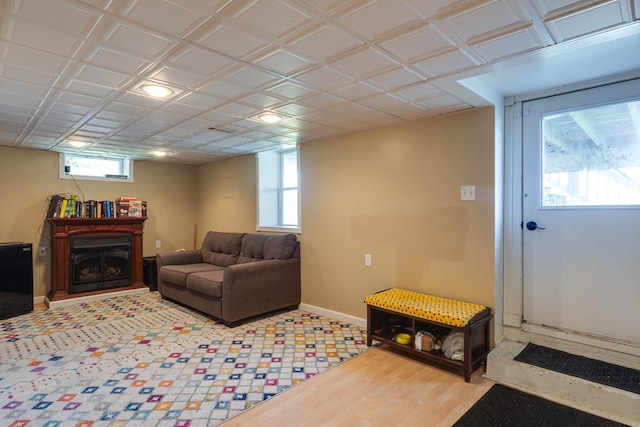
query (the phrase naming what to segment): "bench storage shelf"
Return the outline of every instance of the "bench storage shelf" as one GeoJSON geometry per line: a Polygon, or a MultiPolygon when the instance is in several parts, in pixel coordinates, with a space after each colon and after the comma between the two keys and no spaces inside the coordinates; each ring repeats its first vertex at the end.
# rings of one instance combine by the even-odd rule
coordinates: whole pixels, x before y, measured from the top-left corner
{"type": "Polygon", "coordinates": [[[374,340],[439,365],[462,372],[466,382],[470,382],[471,373],[481,366],[485,366],[487,355],[490,349],[490,334],[489,329],[492,316],[489,308],[483,306],[455,301],[410,291],[393,288],[370,296],[365,299],[367,306],[367,345],[371,346],[374,340]],[[441,350],[417,350],[414,345],[415,334],[421,331],[428,332],[434,336],[443,337],[452,332],[461,332],[464,338],[463,361],[446,358],[441,350]],[[395,337],[398,332],[407,332],[412,338],[409,344],[396,343],[395,337]],[[431,300],[426,311],[416,307],[424,304],[425,299],[431,300]],[[458,316],[460,304],[463,305],[464,316],[458,316]],[[434,309],[434,300],[438,310],[434,309]]]}

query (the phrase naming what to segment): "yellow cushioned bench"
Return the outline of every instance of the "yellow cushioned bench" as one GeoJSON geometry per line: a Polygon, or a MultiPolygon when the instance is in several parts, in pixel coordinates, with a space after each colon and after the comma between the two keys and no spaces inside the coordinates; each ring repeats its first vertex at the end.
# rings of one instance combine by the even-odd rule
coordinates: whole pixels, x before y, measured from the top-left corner
{"type": "Polygon", "coordinates": [[[477,304],[459,301],[408,290],[396,288],[392,288],[368,296],[364,299],[366,304],[386,309],[391,311],[409,315],[415,317],[433,321],[443,324],[458,327],[462,327],[466,325],[477,315],[485,311],[487,307],[477,304]]]}
{"type": "Polygon", "coordinates": [[[367,305],[367,345],[371,346],[373,340],[405,351],[437,364],[463,371],[466,382],[470,382],[471,374],[478,367],[486,365],[486,357],[490,348],[490,329],[491,310],[483,305],[450,299],[398,288],[391,288],[365,297],[364,301],[367,305]],[[423,350],[414,346],[414,338],[417,332],[434,328],[441,336],[460,331],[464,337],[463,360],[453,360],[448,358],[439,350],[423,350]],[[412,337],[409,344],[397,342],[395,336],[398,327],[404,332],[408,332],[412,337]]]}

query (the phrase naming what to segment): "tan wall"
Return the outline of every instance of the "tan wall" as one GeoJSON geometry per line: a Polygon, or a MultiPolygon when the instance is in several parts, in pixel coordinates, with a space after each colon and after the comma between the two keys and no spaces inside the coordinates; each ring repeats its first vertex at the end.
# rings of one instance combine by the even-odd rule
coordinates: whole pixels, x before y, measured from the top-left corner
{"type": "Polygon", "coordinates": [[[303,145],[301,149],[302,179],[303,302],[360,317],[366,316],[363,300],[366,295],[390,287],[400,287],[493,306],[494,284],[493,256],[494,228],[494,160],[493,108],[487,108],[423,120],[411,124],[372,131],[317,144],[303,145]],[[460,201],[460,185],[477,185],[477,201],[460,201]],[[372,254],[372,267],[364,267],[364,254],[372,254]]]}
{"type": "MultiPolygon", "coordinates": [[[[34,243],[34,293],[36,297],[46,295],[50,288],[50,250],[49,227],[44,219],[50,195],[57,193],[81,194],[72,180],[58,178],[59,157],[57,153],[42,151],[0,147],[0,198],[5,201],[0,213],[0,242],[21,241],[34,243]],[[38,246],[47,246],[47,256],[38,256],[38,246]]],[[[148,202],[148,219],[145,223],[144,238],[144,256],[152,256],[158,251],[170,251],[192,245],[194,224],[196,220],[197,202],[197,176],[195,167],[157,162],[135,161],[134,183],[119,183],[95,181],[76,181],[87,199],[112,200],[122,195],[134,196],[148,202]],[[155,240],[161,240],[162,248],[156,251],[155,240]]]]}
{"type": "MultiPolygon", "coordinates": [[[[363,300],[366,295],[389,287],[396,286],[494,306],[494,113],[492,108],[484,108],[424,120],[301,146],[301,187],[302,203],[301,222],[303,303],[360,317],[366,316],[363,300]],[[460,201],[460,185],[477,185],[477,201],[460,201]],[[364,267],[365,253],[372,254],[372,267],[364,267]]],[[[209,228],[224,231],[255,231],[255,163],[253,155],[199,167],[201,209],[198,222],[200,239],[209,228]],[[228,178],[232,178],[233,190],[229,198],[228,178]],[[221,188],[227,197],[218,193],[221,188]]]]}
{"type": "Polygon", "coordinates": [[[199,191],[198,198],[200,206],[198,220],[198,248],[208,230],[230,232],[255,232],[257,223],[256,186],[256,161],[254,155],[248,155],[198,166],[199,191]]]}

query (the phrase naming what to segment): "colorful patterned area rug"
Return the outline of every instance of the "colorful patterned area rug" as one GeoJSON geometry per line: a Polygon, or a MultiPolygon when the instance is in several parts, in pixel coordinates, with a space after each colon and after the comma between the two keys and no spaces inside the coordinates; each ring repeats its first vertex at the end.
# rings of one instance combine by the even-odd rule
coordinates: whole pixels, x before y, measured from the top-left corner
{"type": "Polygon", "coordinates": [[[293,386],[367,350],[365,333],[356,326],[299,310],[275,314],[232,328],[165,300],[155,293],[123,296],[31,313],[0,321],[0,426],[214,426],[293,386]]]}

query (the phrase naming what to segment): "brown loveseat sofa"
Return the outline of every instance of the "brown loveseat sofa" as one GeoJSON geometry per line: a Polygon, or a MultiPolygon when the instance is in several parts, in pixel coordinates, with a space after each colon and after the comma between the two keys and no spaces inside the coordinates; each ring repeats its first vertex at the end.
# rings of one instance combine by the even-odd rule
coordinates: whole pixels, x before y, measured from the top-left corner
{"type": "Polygon", "coordinates": [[[301,300],[300,246],[293,234],[270,236],[257,234],[216,232],[210,231],[205,237],[201,249],[163,254],[157,254],[158,289],[162,297],[178,302],[221,320],[228,326],[232,326],[247,318],[283,308],[297,308],[301,300]]]}

